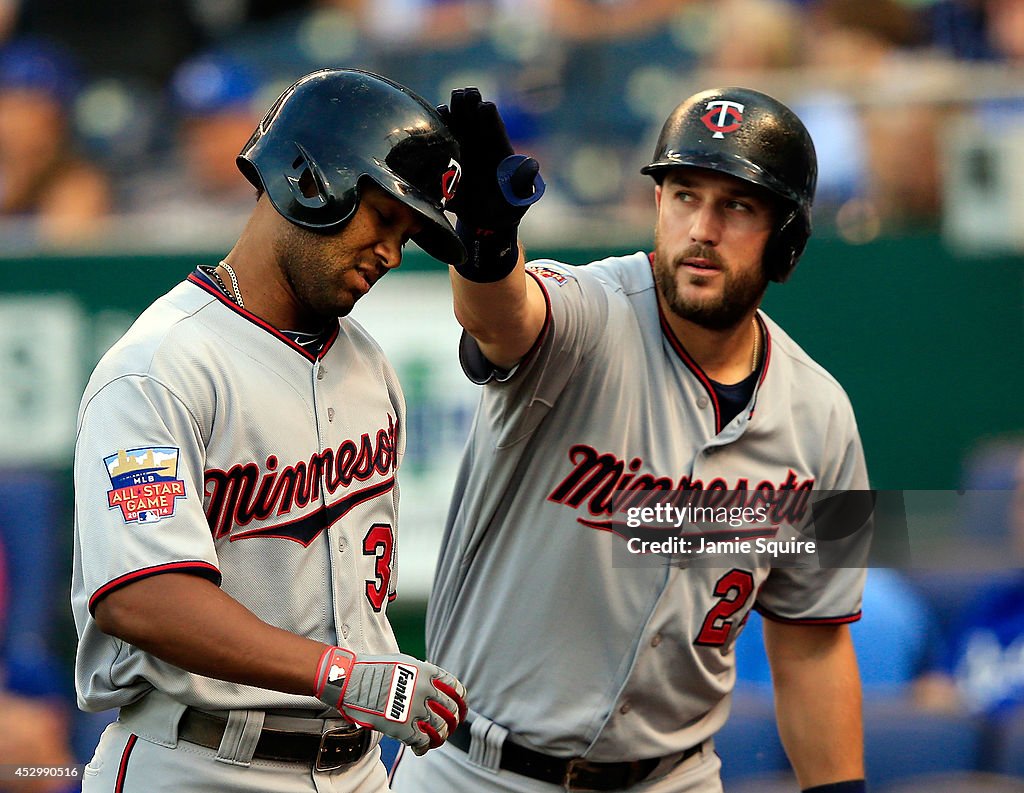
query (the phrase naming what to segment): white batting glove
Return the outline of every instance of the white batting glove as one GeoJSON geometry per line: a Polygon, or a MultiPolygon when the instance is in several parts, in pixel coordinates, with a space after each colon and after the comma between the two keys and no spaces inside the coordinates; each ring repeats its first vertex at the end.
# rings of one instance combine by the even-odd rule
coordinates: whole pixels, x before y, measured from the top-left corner
{"type": "Polygon", "coordinates": [[[328,705],[337,709],[347,719],[359,725],[380,731],[407,744],[416,755],[423,755],[430,749],[440,746],[455,730],[466,714],[466,689],[454,676],[437,666],[402,654],[357,657],[354,653],[340,646],[326,649],[321,659],[317,674],[316,695],[328,705]]]}

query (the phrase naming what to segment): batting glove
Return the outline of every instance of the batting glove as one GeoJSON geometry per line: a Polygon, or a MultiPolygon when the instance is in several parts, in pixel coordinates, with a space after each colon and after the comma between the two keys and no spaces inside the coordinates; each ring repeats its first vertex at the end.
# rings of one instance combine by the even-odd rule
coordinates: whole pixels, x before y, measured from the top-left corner
{"type": "Polygon", "coordinates": [[[513,270],[518,259],[517,228],[528,208],[542,196],[545,187],[536,159],[515,154],[499,111],[493,102],[485,102],[476,87],[453,90],[449,105],[438,106],[438,112],[459,143],[462,174],[455,196],[446,206],[459,217],[456,229],[468,252],[468,260],[456,268],[461,275],[476,282],[491,282],[503,279],[513,270]]]}
{"type": "Polygon", "coordinates": [[[364,656],[357,660],[356,655],[347,649],[334,647],[326,649],[319,664],[315,692],[319,698],[355,724],[377,730],[407,744],[416,755],[423,755],[430,749],[440,746],[455,730],[466,714],[465,687],[453,676],[439,667],[406,655],[364,656]]]}

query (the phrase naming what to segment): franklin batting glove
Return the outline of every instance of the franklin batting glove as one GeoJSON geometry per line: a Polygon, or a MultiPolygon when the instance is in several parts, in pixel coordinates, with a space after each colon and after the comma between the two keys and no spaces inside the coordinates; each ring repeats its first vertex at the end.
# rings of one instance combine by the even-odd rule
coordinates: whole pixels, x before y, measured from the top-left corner
{"type": "Polygon", "coordinates": [[[438,747],[450,736],[465,717],[465,688],[455,677],[439,667],[406,655],[364,656],[357,659],[355,654],[345,648],[333,647],[324,652],[318,668],[315,692],[318,697],[353,723],[379,731],[408,745],[416,755],[423,755],[430,749],[438,747]]]}
{"type": "Polygon", "coordinates": [[[514,269],[518,259],[517,228],[528,208],[542,196],[545,187],[536,159],[515,154],[499,111],[493,102],[484,102],[477,87],[453,90],[449,105],[438,106],[438,112],[459,143],[462,174],[455,196],[446,207],[458,216],[456,230],[468,252],[467,262],[455,267],[459,274],[472,281],[484,283],[502,280],[514,269]]]}

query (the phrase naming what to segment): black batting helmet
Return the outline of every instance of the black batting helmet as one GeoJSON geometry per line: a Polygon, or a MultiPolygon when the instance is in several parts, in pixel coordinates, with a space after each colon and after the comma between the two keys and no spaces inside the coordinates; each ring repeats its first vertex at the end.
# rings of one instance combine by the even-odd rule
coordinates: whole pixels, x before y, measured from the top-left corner
{"type": "Polygon", "coordinates": [[[752,89],[729,87],[703,91],[687,99],[674,110],[663,125],[652,162],[641,170],[661,182],[668,168],[697,167],[725,173],[763,187],[782,200],[783,208],[765,252],[765,270],[772,281],[785,281],[795,267],[811,233],[811,211],[817,179],[817,163],[813,142],[803,123],[791,110],[776,99],[752,89]]]}
{"type": "Polygon", "coordinates": [[[236,159],[240,171],[258,189],[263,189],[276,210],[295,225],[314,230],[339,231],[355,213],[360,199],[359,182],[365,176],[429,221],[413,240],[429,254],[447,263],[461,264],[467,252],[444,214],[444,205],[452,198],[461,172],[458,144],[432,105],[404,86],[376,74],[358,70],[324,69],[304,76],[287,89],[272,106],[236,159]]]}

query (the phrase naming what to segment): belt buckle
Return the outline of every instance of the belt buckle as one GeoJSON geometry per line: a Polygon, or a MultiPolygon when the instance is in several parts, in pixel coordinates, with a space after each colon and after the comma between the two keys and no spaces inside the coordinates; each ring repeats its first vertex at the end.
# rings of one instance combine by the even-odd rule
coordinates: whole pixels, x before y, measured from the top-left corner
{"type": "Polygon", "coordinates": [[[604,789],[587,786],[579,781],[580,774],[589,774],[591,778],[595,778],[599,771],[592,762],[584,758],[572,758],[567,763],[565,776],[563,780],[563,788],[567,791],[600,791],[604,789]]]}
{"type": "Polygon", "coordinates": [[[333,771],[355,762],[362,758],[369,750],[371,739],[371,730],[361,728],[355,731],[350,728],[343,727],[325,731],[321,735],[313,770],[320,771],[333,771]],[[353,739],[350,743],[341,741],[342,737],[349,737],[353,739]]]}

